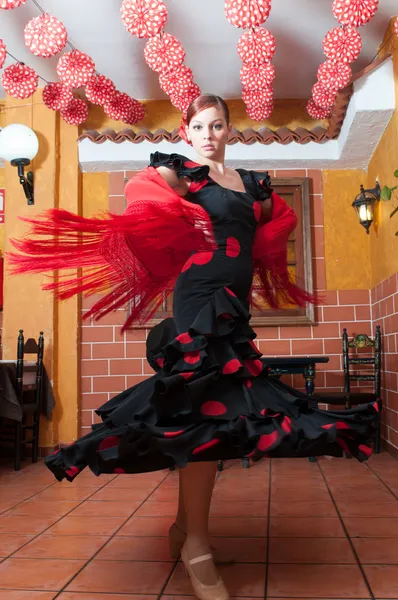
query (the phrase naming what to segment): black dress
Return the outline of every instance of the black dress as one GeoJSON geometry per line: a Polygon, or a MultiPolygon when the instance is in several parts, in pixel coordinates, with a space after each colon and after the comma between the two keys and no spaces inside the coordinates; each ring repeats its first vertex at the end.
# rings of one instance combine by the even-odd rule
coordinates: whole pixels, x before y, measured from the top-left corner
{"type": "MultiPolygon", "coordinates": [[[[93,426],[92,432],[46,459],[46,463],[58,479],[73,479],[87,464],[94,473],[139,473],[174,466],[183,467],[189,462],[250,457],[255,460],[267,455],[273,457],[299,457],[323,455],[340,456],[345,448],[361,461],[370,455],[368,444],[378,418],[376,406],[369,404],[345,411],[325,411],[310,407],[304,394],[267,375],[267,369],[254,342],[256,335],[251,327],[248,300],[253,276],[252,247],[258,220],[258,203],[271,195],[260,183],[264,174],[239,169],[246,191],[238,192],[223,187],[210,179],[199,191],[188,196],[189,201],[200,204],[211,217],[217,250],[193,254],[184,266],[175,286],[173,300],[173,319],[167,319],[152,329],[147,339],[147,359],[157,374],[113,398],[96,411],[104,422],[93,426]]],[[[166,166],[175,169],[179,177],[187,176],[197,183],[208,176],[208,166],[196,166],[180,155],[155,153],[151,157],[151,167],[166,166]]]]}

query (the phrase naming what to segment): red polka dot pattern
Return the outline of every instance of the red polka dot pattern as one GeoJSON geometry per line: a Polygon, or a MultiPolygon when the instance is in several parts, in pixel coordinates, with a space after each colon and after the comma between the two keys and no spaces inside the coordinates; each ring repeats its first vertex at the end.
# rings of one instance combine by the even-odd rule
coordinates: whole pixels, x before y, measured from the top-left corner
{"type": "Polygon", "coordinates": [[[200,351],[191,351],[193,352],[188,352],[184,353],[184,361],[189,364],[195,364],[199,362],[200,360],[200,351]]]}
{"type": "Polygon", "coordinates": [[[233,258],[239,256],[240,252],[240,244],[238,240],[236,238],[232,237],[228,237],[227,239],[226,250],[226,256],[233,258]]]}
{"type": "Polygon", "coordinates": [[[187,260],[182,269],[182,273],[183,272],[189,269],[193,264],[198,265],[204,265],[208,263],[212,260],[214,252],[198,252],[187,260]]]}
{"type": "Polygon", "coordinates": [[[198,85],[193,82],[189,86],[188,90],[182,96],[180,95],[170,94],[170,98],[173,105],[180,110],[185,114],[191,102],[202,93],[198,85]]]}
{"type": "Polygon", "coordinates": [[[170,431],[164,432],[164,437],[167,438],[174,438],[179,436],[184,433],[184,430],[178,430],[176,431],[170,431]]]}
{"type": "Polygon", "coordinates": [[[6,58],[6,46],[3,40],[1,38],[0,41],[0,70],[3,66],[6,58]]]}
{"type": "Polygon", "coordinates": [[[349,64],[355,61],[359,56],[362,46],[362,41],[359,32],[353,27],[347,26],[349,27],[335,27],[327,33],[323,41],[323,51],[327,58],[336,62],[349,64]]]}
{"type": "Polygon", "coordinates": [[[274,36],[267,30],[261,27],[258,27],[243,34],[240,38],[238,42],[237,50],[242,62],[248,65],[260,65],[272,59],[275,53],[276,45],[274,36]]]}
{"type": "Polygon", "coordinates": [[[67,107],[60,112],[61,116],[68,124],[77,126],[83,123],[87,119],[88,115],[88,108],[86,103],[82,99],[78,98],[72,98],[72,100],[68,103],[67,107]]]}
{"type": "Polygon", "coordinates": [[[186,95],[193,84],[193,74],[191,69],[185,65],[182,65],[172,71],[160,74],[159,79],[160,86],[164,92],[171,96],[179,96],[183,97],[186,95]]]}
{"type": "Polygon", "coordinates": [[[103,75],[99,74],[94,76],[87,82],[86,86],[85,91],[87,99],[94,104],[101,105],[101,106],[106,102],[112,99],[116,92],[116,87],[114,83],[108,78],[103,75]]]}
{"type": "Polygon", "coordinates": [[[290,418],[287,416],[285,416],[282,422],[281,426],[284,432],[285,431],[287,433],[291,433],[292,429],[291,422],[291,418],[290,418]]]}
{"type": "Polygon", "coordinates": [[[336,90],[328,90],[319,82],[314,85],[312,89],[313,99],[316,104],[322,108],[330,108],[334,104],[336,97],[336,90]]]}
{"type": "Polygon", "coordinates": [[[220,441],[220,440],[216,438],[199,446],[193,450],[192,454],[195,455],[218,444],[220,441]]]}
{"type": "Polygon", "coordinates": [[[163,358],[156,358],[156,361],[155,361],[160,368],[163,368],[164,367],[165,359],[163,358]]]}
{"type": "Polygon", "coordinates": [[[350,66],[344,63],[336,63],[329,60],[320,65],[317,73],[318,81],[323,85],[325,89],[336,90],[342,89],[348,85],[351,79],[352,73],[350,66]]]}
{"type": "Polygon", "coordinates": [[[126,470],[122,468],[118,467],[120,468],[115,468],[113,472],[116,474],[125,474],[126,472],[126,470]]]}
{"type": "Polygon", "coordinates": [[[48,84],[43,88],[42,95],[43,101],[45,105],[49,108],[53,110],[59,111],[67,108],[68,104],[72,101],[73,95],[71,89],[66,86],[61,82],[54,82],[48,84]]]}
{"type": "Polygon", "coordinates": [[[49,14],[45,13],[37,17],[31,19],[25,28],[24,33],[25,44],[32,54],[45,58],[54,56],[58,53],[65,47],[67,40],[67,32],[65,27],[61,21],[49,14]]]}
{"type": "Polygon", "coordinates": [[[273,64],[269,62],[258,65],[250,65],[244,64],[240,71],[240,78],[243,86],[248,90],[263,87],[264,84],[271,85],[275,78],[275,68],[273,64]]]}
{"type": "Polygon", "coordinates": [[[181,43],[173,36],[165,32],[160,35],[155,36],[148,40],[144,49],[144,56],[146,61],[150,68],[157,72],[162,73],[178,68],[182,63],[185,57],[185,51],[181,43]]]}
{"type": "Polygon", "coordinates": [[[244,361],[244,364],[247,369],[251,375],[256,376],[257,376],[262,372],[263,368],[263,364],[260,359],[248,359],[244,361]]]}
{"type": "Polygon", "coordinates": [[[273,101],[257,106],[250,106],[250,105],[246,107],[246,111],[249,117],[253,120],[258,122],[263,121],[269,119],[273,111],[274,105],[273,101]]]}
{"type": "Polygon", "coordinates": [[[262,211],[260,203],[257,201],[255,201],[253,205],[254,215],[257,222],[261,221],[260,220],[262,211]]]}
{"type": "Polygon", "coordinates": [[[59,77],[64,84],[73,88],[78,88],[83,86],[95,75],[95,63],[88,55],[83,53],[78,50],[73,50],[70,52],[64,53],[60,58],[57,65],[57,72],[59,77]]]}
{"type": "Polygon", "coordinates": [[[228,294],[232,296],[232,297],[236,297],[236,294],[227,287],[224,287],[224,288],[228,294]]]}
{"type": "Polygon", "coordinates": [[[343,25],[357,27],[364,25],[370,21],[377,11],[379,0],[334,0],[332,6],[333,16],[343,25]]]}
{"type": "Polygon", "coordinates": [[[74,466],[72,466],[65,470],[65,472],[68,476],[73,477],[77,475],[80,472],[78,467],[74,466]]]}
{"type": "Polygon", "coordinates": [[[322,108],[317,105],[314,101],[313,99],[310,99],[307,104],[306,108],[309,115],[313,118],[318,120],[327,118],[330,116],[331,112],[331,108],[322,108]]]}
{"type": "Polygon", "coordinates": [[[33,69],[21,63],[17,63],[11,65],[4,69],[2,76],[2,84],[7,94],[13,97],[21,99],[25,99],[33,95],[38,86],[38,75],[33,69]]]}
{"type": "Polygon", "coordinates": [[[369,457],[371,456],[373,452],[372,448],[369,447],[365,445],[362,444],[358,446],[358,448],[365,456],[369,457]]]}
{"type": "Polygon", "coordinates": [[[118,446],[120,442],[120,437],[116,436],[110,436],[102,440],[98,446],[98,450],[101,451],[108,449],[113,448],[118,446]]]}
{"type": "Polygon", "coordinates": [[[262,452],[266,451],[272,447],[278,439],[278,435],[277,431],[275,431],[270,434],[261,435],[256,448],[262,452]]]}
{"type": "Polygon", "coordinates": [[[271,0],[256,0],[254,3],[253,0],[225,0],[225,14],[227,19],[234,27],[245,28],[255,27],[263,24],[269,16],[271,8],[271,0]]]}
{"type": "Polygon", "coordinates": [[[28,0],[0,0],[0,9],[10,10],[18,7],[25,3],[28,0]]]}
{"type": "Polygon", "coordinates": [[[242,366],[241,362],[238,359],[234,358],[229,361],[223,366],[222,373],[225,375],[229,375],[237,372],[242,366]]]}
{"type": "Polygon", "coordinates": [[[201,414],[208,416],[214,416],[212,417],[224,415],[227,411],[227,407],[222,403],[218,401],[206,401],[201,407],[201,414]]]}
{"type": "Polygon", "coordinates": [[[120,11],[123,22],[126,28],[131,34],[141,38],[150,38],[158,34],[164,26],[167,20],[168,14],[166,4],[159,0],[123,0],[120,11]]]}
{"type": "Polygon", "coordinates": [[[182,372],[178,374],[185,379],[190,379],[194,374],[194,372],[182,372]]]}
{"type": "Polygon", "coordinates": [[[273,88],[269,85],[263,84],[262,88],[250,89],[242,88],[242,98],[245,103],[250,107],[255,108],[263,107],[269,103],[273,100],[273,88]]]}
{"type": "Polygon", "coordinates": [[[245,384],[248,389],[252,387],[252,385],[253,385],[251,380],[249,379],[248,378],[245,382],[245,384]]]}
{"type": "Polygon", "coordinates": [[[179,334],[175,339],[181,343],[183,344],[187,344],[192,342],[193,340],[192,336],[187,332],[186,332],[179,334]]]}

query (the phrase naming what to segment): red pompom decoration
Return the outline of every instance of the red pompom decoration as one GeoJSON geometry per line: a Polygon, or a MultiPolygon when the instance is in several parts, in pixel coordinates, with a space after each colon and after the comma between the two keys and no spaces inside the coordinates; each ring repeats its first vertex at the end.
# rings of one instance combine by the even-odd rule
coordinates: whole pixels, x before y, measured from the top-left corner
{"type": "Polygon", "coordinates": [[[73,97],[65,109],[60,112],[61,116],[68,124],[73,125],[79,125],[83,123],[87,119],[88,113],[88,108],[86,103],[82,99],[73,97]]]}
{"type": "Polygon", "coordinates": [[[395,19],[394,28],[395,33],[398,37],[398,16],[396,20],[395,19]]]}
{"type": "Polygon", "coordinates": [[[94,75],[87,83],[85,89],[86,96],[88,100],[94,104],[100,105],[102,106],[105,102],[109,100],[115,95],[116,91],[116,86],[110,79],[103,75],[99,74],[100,75],[94,75]]]}
{"type": "Polygon", "coordinates": [[[160,0],[123,0],[121,7],[121,16],[125,26],[130,33],[140,38],[150,38],[158,34],[164,26],[167,20],[168,14],[166,5],[160,0]]]}
{"type": "Polygon", "coordinates": [[[338,90],[347,86],[351,79],[352,71],[349,65],[344,63],[336,63],[330,60],[321,64],[318,70],[317,75],[318,81],[327,89],[338,90]]]}
{"type": "Polygon", "coordinates": [[[163,33],[152,38],[147,42],[144,51],[144,56],[147,63],[154,71],[161,73],[167,72],[178,68],[182,63],[185,57],[185,50],[179,41],[173,36],[167,33],[163,33]]]}
{"type": "Polygon", "coordinates": [[[261,87],[265,84],[270,86],[273,82],[275,77],[275,67],[269,62],[258,65],[243,65],[240,71],[240,78],[243,86],[247,89],[255,89],[261,87]]]}
{"type": "Polygon", "coordinates": [[[192,70],[185,65],[182,65],[172,71],[160,74],[159,79],[160,86],[164,92],[170,96],[184,96],[193,84],[193,75],[192,70]]]}
{"type": "Polygon", "coordinates": [[[272,86],[268,85],[263,85],[261,88],[251,89],[242,88],[242,98],[246,105],[247,105],[254,109],[260,107],[260,106],[269,104],[273,99],[273,90],[272,86]]]}
{"type": "Polygon", "coordinates": [[[103,105],[105,114],[111,118],[118,121],[123,121],[131,119],[131,113],[132,109],[131,98],[128,94],[118,91],[116,91],[114,95],[108,100],[103,105]]]}
{"type": "Polygon", "coordinates": [[[259,26],[265,22],[269,16],[271,8],[271,0],[226,0],[225,5],[225,14],[227,19],[233,26],[241,28],[250,28],[259,26]]]}
{"type": "Polygon", "coordinates": [[[127,110],[126,117],[122,119],[126,124],[133,125],[137,123],[143,119],[145,115],[145,107],[139,102],[133,98],[129,97],[129,109],[127,110]]]}
{"type": "Polygon", "coordinates": [[[5,62],[7,53],[6,50],[6,46],[3,40],[0,39],[0,69],[2,68],[5,62]]]}
{"type": "Polygon", "coordinates": [[[362,46],[362,41],[359,32],[353,27],[347,26],[349,27],[335,27],[327,33],[323,41],[323,51],[327,58],[335,62],[350,64],[356,60],[360,53],[362,46]]]}
{"type": "Polygon", "coordinates": [[[73,50],[62,55],[59,60],[57,66],[57,73],[63,83],[68,86],[74,88],[78,88],[84,86],[95,73],[95,63],[88,55],[77,50],[73,50]]]}
{"type": "Polygon", "coordinates": [[[333,0],[332,10],[335,17],[342,25],[357,27],[364,25],[370,21],[377,11],[379,0],[333,0]]]}
{"type": "Polygon", "coordinates": [[[44,104],[49,108],[53,110],[60,111],[66,109],[69,103],[72,101],[73,97],[71,90],[61,82],[54,82],[46,85],[43,89],[42,96],[44,104]]]}
{"type": "Polygon", "coordinates": [[[316,104],[320,107],[325,109],[332,107],[335,101],[337,92],[336,90],[330,90],[325,88],[322,84],[318,82],[313,86],[312,91],[313,99],[316,104]]]}
{"type": "Polygon", "coordinates": [[[269,102],[269,103],[261,105],[256,107],[248,106],[246,107],[246,111],[248,115],[252,120],[259,121],[263,121],[267,119],[271,116],[273,109],[273,102],[269,102]]]}
{"type": "Polygon", "coordinates": [[[310,99],[307,104],[307,111],[310,116],[314,119],[321,120],[319,119],[324,119],[330,116],[331,109],[330,108],[322,108],[315,103],[313,99],[310,99]]]}
{"type": "Polygon", "coordinates": [[[258,27],[243,34],[238,41],[237,51],[243,63],[250,65],[259,65],[271,60],[275,54],[276,46],[274,36],[266,29],[258,27]]]}
{"type": "Polygon", "coordinates": [[[26,2],[26,0],[0,0],[0,9],[4,9],[7,10],[16,8],[20,6],[26,2]]]}
{"type": "Polygon", "coordinates": [[[198,85],[193,82],[188,91],[182,96],[172,96],[170,97],[172,104],[182,112],[186,114],[188,108],[192,101],[202,93],[198,85]]]}
{"type": "Polygon", "coordinates": [[[51,57],[57,54],[65,47],[67,40],[67,32],[63,23],[51,15],[45,13],[32,19],[26,26],[24,32],[25,43],[32,54],[45,58],[51,57]]]}
{"type": "Polygon", "coordinates": [[[2,77],[2,84],[7,94],[20,99],[25,99],[33,95],[38,86],[38,75],[33,69],[22,63],[17,63],[11,65],[5,69],[4,69],[2,77]]]}

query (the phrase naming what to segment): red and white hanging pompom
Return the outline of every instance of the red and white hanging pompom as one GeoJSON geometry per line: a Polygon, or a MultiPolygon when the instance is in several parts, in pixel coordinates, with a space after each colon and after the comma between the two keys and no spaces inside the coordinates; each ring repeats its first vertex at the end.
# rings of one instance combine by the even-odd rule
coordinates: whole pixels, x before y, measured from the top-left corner
{"type": "Polygon", "coordinates": [[[245,104],[253,108],[256,108],[263,105],[266,105],[273,101],[273,90],[272,86],[264,84],[261,88],[252,89],[242,88],[242,98],[245,104]]]}
{"type": "Polygon", "coordinates": [[[116,91],[114,95],[108,100],[103,105],[105,114],[111,118],[118,121],[124,121],[130,117],[131,117],[131,99],[129,95],[120,91],[116,91]]]}
{"type": "Polygon", "coordinates": [[[150,38],[158,34],[164,26],[167,20],[168,14],[166,5],[160,0],[123,0],[120,11],[123,22],[128,31],[132,34],[140,38],[150,38]]]}
{"type": "Polygon", "coordinates": [[[20,6],[25,3],[26,3],[26,0],[0,0],[0,9],[4,9],[7,10],[16,8],[20,6]]]}
{"type": "Polygon", "coordinates": [[[116,92],[116,87],[114,83],[108,78],[103,75],[99,74],[93,76],[87,83],[85,89],[86,96],[88,100],[94,104],[100,105],[102,106],[105,102],[110,100],[114,96],[116,92]]]}
{"type": "Polygon", "coordinates": [[[233,26],[241,28],[248,28],[260,26],[266,21],[269,16],[271,8],[271,0],[225,0],[225,14],[227,19],[233,26]]]}
{"type": "Polygon", "coordinates": [[[57,73],[63,83],[68,86],[74,88],[78,88],[83,86],[92,78],[95,73],[95,63],[88,55],[77,50],[73,50],[62,55],[59,60],[57,66],[57,73]]]}
{"type": "Polygon", "coordinates": [[[321,64],[318,69],[317,76],[318,80],[326,89],[339,90],[347,86],[351,79],[352,71],[349,65],[344,63],[336,63],[330,60],[321,64]]]}
{"type": "Polygon", "coordinates": [[[269,118],[271,115],[274,107],[273,102],[269,102],[269,103],[255,107],[249,106],[246,107],[246,111],[248,115],[252,120],[259,121],[263,121],[269,118]]]}
{"type": "Polygon", "coordinates": [[[319,107],[324,108],[331,108],[336,100],[337,90],[332,90],[326,89],[322,84],[318,82],[313,86],[312,90],[313,100],[319,107]]]}
{"type": "Polygon", "coordinates": [[[122,119],[126,124],[133,125],[137,123],[143,119],[145,115],[145,107],[139,102],[133,98],[129,97],[130,102],[129,105],[129,109],[127,110],[126,117],[122,119]]]}
{"type": "Polygon", "coordinates": [[[370,21],[377,11],[379,0],[333,0],[332,10],[335,17],[342,25],[357,27],[364,25],[370,21]]]}
{"type": "Polygon", "coordinates": [[[73,98],[73,95],[70,88],[66,86],[61,82],[53,82],[46,85],[43,89],[42,96],[44,104],[49,108],[53,110],[60,111],[66,109],[66,108],[73,98]]]}
{"type": "Polygon", "coordinates": [[[170,98],[173,105],[185,114],[189,106],[195,98],[201,95],[201,91],[198,85],[193,82],[188,90],[183,96],[179,96],[173,95],[170,98]]]}
{"type": "Polygon", "coordinates": [[[161,73],[173,70],[179,67],[182,63],[185,57],[185,51],[181,43],[173,36],[167,33],[163,33],[148,40],[144,49],[144,56],[147,63],[154,71],[161,73]]]}
{"type": "Polygon", "coordinates": [[[396,20],[395,19],[394,28],[395,33],[398,37],[398,16],[396,20]]]}
{"type": "Polygon", "coordinates": [[[191,69],[185,65],[182,65],[172,71],[160,74],[159,81],[160,86],[164,92],[170,96],[184,96],[192,85],[193,83],[193,74],[191,69]]]}
{"type": "Polygon", "coordinates": [[[269,62],[258,65],[250,65],[244,64],[240,71],[240,77],[242,86],[249,90],[250,89],[255,89],[263,86],[264,84],[271,85],[275,78],[275,67],[269,62]]]}
{"type": "Polygon", "coordinates": [[[65,47],[67,40],[67,32],[63,23],[51,15],[45,13],[32,19],[26,26],[24,32],[25,43],[32,54],[45,58],[51,57],[57,54],[65,47]]]}
{"type": "Polygon", "coordinates": [[[82,99],[73,97],[71,101],[68,103],[67,107],[60,112],[61,116],[68,124],[73,125],[79,125],[83,123],[87,119],[88,115],[88,108],[86,103],[82,99]]]}
{"type": "Polygon", "coordinates": [[[0,69],[2,68],[5,62],[7,54],[6,50],[6,46],[3,40],[1,38],[0,41],[0,69]]]}
{"type": "Polygon", "coordinates": [[[321,120],[319,119],[324,119],[330,116],[331,111],[330,107],[326,108],[322,108],[315,103],[313,99],[310,99],[307,104],[306,108],[309,115],[314,119],[321,120]]]}
{"type": "Polygon", "coordinates": [[[2,84],[7,94],[20,99],[25,99],[33,95],[38,86],[38,75],[33,69],[22,63],[15,63],[4,69],[2,77],[2,84]]]}
{"type": "Polygon", "coordinates": [[[349,64],[355,61],[359,55],[362,47],[362,40],[358,31],[353,27],[347,26],[349,27],[335,27],[327,33],[323,41],[323,51],[327,58],[335,62],[345,63],[349,64]]]}
{"type": "Polygon", "coordinates": [[[276,47],[274,36],[266,29],[259,27],[242,34],[238,42],[237,51],[243,63],[247,63],[249,65],[259,65],[272,59],[275,53],[276,47]]]}

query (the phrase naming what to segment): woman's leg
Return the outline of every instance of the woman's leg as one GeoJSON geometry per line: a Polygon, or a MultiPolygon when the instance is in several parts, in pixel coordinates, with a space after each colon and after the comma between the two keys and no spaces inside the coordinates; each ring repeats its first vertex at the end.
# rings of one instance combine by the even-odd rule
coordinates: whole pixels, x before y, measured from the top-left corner
{"type": "MultiPolygon", "coordinates": [[[[192,559],[211,553],[208,526],[210,506],[217,466],[215,462],[201,462],[189,464],[180,471],[180,492],[185,514],[186,548],[188,556],[192,559]]],[[[213,561],[209,560],[204,562],[195,564],[192,568],[197,578],[205,585],[212,585],[217,583],[219,577],[213,561]]],[[[178,516],[182,519],[182,511],[178,516]]],[[[179,526],[182,521],[178,521],[179,526]]]]}

